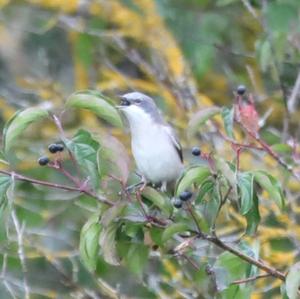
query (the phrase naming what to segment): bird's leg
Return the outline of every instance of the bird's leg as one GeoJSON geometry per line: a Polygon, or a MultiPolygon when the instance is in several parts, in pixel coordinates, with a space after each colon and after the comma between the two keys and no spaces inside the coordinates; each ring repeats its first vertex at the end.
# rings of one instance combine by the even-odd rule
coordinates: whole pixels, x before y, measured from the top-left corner
{"type": "Polygon", "coordinates": [[[165,181],[163,181],[160,188],[161,192],[166,192],[167,190],[167,182],[165,181]]]}
{"type": "Polygon", "coordinates": [[[136,197],[141,207],[143,213],[146,219],[147,218],[148,220],[148,216],[143,204],[141,195],[147,184],[146,178],[142,175],[141,176],[141,187],[137,189],[136,193],[136,197]]]}
{"type": "Polygon", "coordinates": [[[147,183],[145,177],[137,172],[134,173],[140,178],[140,182],[134,184],[127,187],[126,186],[126,191],[129,192],[130,192],[135,189],[140,189],[142,192],[145,187],[147,183]],[[136,188],[140,186],[141,186],[140,188],[136,188]]]}
{"type": "Polygon", "coordinates": [[[144,184],[144,182],[142,181],[139,182],[131,185],[127,187],[126,186],[126,191],[129,192],[130,192],[140,186],[144,184]]]}

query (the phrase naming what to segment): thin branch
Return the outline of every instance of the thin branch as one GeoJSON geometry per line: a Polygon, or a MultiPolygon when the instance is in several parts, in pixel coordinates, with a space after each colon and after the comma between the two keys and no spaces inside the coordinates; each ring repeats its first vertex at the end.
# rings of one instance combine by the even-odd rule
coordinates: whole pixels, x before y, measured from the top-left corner
{"type": "Polygon", "coordinates": [[[231,284],[241,284],[250,282],[254,281],[258,279],[270,277],[272,275],[268,273],[267,274],[263,274],[252,277],[250,277],[243,279],[233,281],[231,284]]]}
{"type": "Polygon", "coordinates": [[[264,262],[263,261],[259,261],[253,258],[226,244],[216,236],[205,235],[201,234],[199,237],[204,239],[229,252],[249,263],[256,266],[260,269],[266,272],[272,276],[277,278],[283,281],[285,281],[286,277],[285,274],[272,267],[268,265],[264,262]]]}
{"type": "Polygon", "coordinates": [[[269,145],[262,140],[258,134],[253,132],[246,127],[240,120],[235,117],[235,120],[242,128],[248,135],[258,142],[261,147],[275,160],[282,166],[287,170],[299,181],[300,181],[300,177],[296,174],[292,167],[285,162],[278,154],[273,151],[269,145]]]}
{"type": "Polygon", "coordinates": [[[91,191],[87,190],[83,188],[69,186],[45,181],[39,180],[24,176],[20,174],[3,170],[0,170],[0,174],[1,173],[8,176],[13,177],[17,180],[20,181],[28,182],[32,184],[40,185],[63,190],[72,191],[76,191],[90,196],[100,201],[100,202],[110,206],[113,206],[114,203],[103,197],[98,196],[98,195],[91,191]]]}
{"type": "Polygon", "coordinates": [[[181,254],[180,256],[186,260],[197,272],[198,270],[199,272],[200,268],[193,259],[185,254],[181,254]]]}

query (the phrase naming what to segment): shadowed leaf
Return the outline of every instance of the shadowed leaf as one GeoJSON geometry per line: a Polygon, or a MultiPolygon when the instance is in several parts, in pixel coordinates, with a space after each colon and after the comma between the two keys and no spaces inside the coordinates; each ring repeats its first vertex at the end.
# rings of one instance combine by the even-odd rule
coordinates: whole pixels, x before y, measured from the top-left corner
{"type": "Polygon", "coordinates": [[[165,214],[169,216],[172,213],[173,207],[170,201],[170,200],[154,189],[150,187],[146,187],[143,191],[142,196],[148,199],[149,200],[156,206],[165,214]]]}

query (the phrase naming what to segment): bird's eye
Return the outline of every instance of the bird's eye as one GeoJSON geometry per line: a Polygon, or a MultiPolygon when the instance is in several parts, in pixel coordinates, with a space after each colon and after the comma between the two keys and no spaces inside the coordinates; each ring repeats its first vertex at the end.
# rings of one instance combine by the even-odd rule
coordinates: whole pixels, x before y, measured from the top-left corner
{"type": "Polygon", "coordinates": [[[140,104],[141,102],[141,100],[140,99],[136,99],[134,102],[137,104],[140,104]]]}
{"type": "Polygon", "coordinates": [[[122,98],[121,101],[121,106],[130,106],[131,102],[130,104],[130,101],[124,98],[122,98]]]}

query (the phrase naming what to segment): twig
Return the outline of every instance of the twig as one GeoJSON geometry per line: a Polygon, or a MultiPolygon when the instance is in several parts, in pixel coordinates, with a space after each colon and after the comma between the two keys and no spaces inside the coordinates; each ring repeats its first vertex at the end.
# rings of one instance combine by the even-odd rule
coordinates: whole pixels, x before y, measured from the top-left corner
{"type": "Polygon", "coordinates": [[[198,232],[199,235],[202,235],[202,231],[195,215],[194,214],[192,207],[190,203],[191,202],[187,202],[187,209],[189,213],[193,219],[193,220],[196,225],[198,232]]]}
{"type": "Polygon", "coordinates": [[[258,134],[253,132],[246,127],[239,119],[235,117],[235,120],[242,128],[248,135],[258,142],[263,149],[275,160],[282,166],[292,174],[296,179],[300,181],[300,177],[296,174],[292,167],[285,162],[278,154],[273,151],[269,145],[262,140],[258,134]]]}
{"type": "Polygon", "coordinates": [[[189,262],[194,269],[198,271],[200,270],[200,267],[196,264],[194,260],[185,254],[183,254],[179,255],[189,262]]]}
{"type": "Polygon", "coordinates": [[[90,196],[109,206],[113,206],[114,203],[105,198],[99,196],[93,192],[82,188],[69,186],[40,180],[35,179],[27,177],[17,173],[3,170],[0,170],[0,174],[1,173],[8,176],[14,177],[16,180],[21,181],[30,182],[28,183],[46,186],[52,188],[53,188],[70,191],[76,191],[90,196]]]}
{"type": "Polygon", "coordinates": [[[252,277],[247,278],[233,281],[231,284],[241,284],[250,282],[254,281],[258,279],[269,277],[272,275],[268,273],[267,274],[263,274],[252,277]]]}
{"type": "Polygon", "coordinates": [[[226,244],[216,236],[205,235],[201,234],[199,237],[204,239],[227,251],[237,256],[243,260],[251,264],[256,266],[260,269],[266,272],[272,276],[277,278],[283,281],[285,281],[286,277],[284,273],[281,272],[276,269],[269,266],[263,262],[255,259],[226,244]]]}
{"type": "MultiPolygon", "coordinates": [[[[63,141],[65,143],[67,139],[63,128],[60,120],[57,116],[53,114],[52,117],[56,126],[60,132],[61,138],[63,141]]],[[[72,152],[67,148],[68,153],[71,160],[76,169],[78,176],[80,175],[80,169],[76,160],[72,152]]]]}

